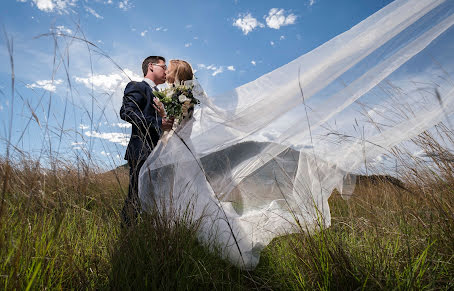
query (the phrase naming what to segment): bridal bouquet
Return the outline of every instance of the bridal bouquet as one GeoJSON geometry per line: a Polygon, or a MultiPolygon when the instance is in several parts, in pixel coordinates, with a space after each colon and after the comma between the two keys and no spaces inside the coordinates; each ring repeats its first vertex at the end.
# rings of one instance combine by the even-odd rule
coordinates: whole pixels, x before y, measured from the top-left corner
{"type": "Polygon", "coordinates": [[[186,81],[181,83],[172,84],[171,87],[167,88],[162,91],[153,91],[154,94],[163,104],[167,114],[170,117],[175,117],[176,120],[181,120],[189,115],[189,114],[193,109],[195,105],[200,104],[200,101],[196,98],[194,96],[198,89],[194,87],[197,85],[192,81],[186,81]]]}

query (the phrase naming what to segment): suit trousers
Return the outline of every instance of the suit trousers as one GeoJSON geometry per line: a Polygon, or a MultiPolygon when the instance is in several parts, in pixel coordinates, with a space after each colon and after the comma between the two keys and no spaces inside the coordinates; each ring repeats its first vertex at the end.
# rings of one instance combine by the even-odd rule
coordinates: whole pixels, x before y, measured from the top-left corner
{"type": "Polygon", "coordinates": [[[128,195],[125,200],[123,208],[121,212],[122,223],[126,226],[130,226],[136,222],[141,208],[139,199],[138,194],[138,181],[140,170],[146,160],[128,160],[129,170],[129,180],[128,195]]]}

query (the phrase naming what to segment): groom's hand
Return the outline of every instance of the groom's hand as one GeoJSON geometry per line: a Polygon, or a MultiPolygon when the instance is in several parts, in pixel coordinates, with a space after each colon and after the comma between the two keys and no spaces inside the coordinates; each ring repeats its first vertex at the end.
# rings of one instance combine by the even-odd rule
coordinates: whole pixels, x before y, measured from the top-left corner
{"type": "Polygon", "coordinates": [[[166,112],[164,106],[164,105],[159,99],[155,97],[153,100],[155,104],[153,104],[153,106],[160,116],[164,118],[166,116],[166,112]]]}
{"type": "Polygon", "coordinates": [[[168,131],[172,129],[174,121],[174,117],[170,117],[172,118],[163,118],[162,121],[162,128],[164,131],[168,131]]]}

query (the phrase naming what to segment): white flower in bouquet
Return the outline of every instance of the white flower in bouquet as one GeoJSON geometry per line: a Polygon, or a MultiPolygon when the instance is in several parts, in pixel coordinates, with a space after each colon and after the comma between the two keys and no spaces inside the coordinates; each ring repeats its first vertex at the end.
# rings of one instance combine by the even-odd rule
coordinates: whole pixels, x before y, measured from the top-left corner
{"type": "Polygon", "coordinates": [[[179,95],[178,99],[180,103],[184,103],[185,101],[189,100],[186,95],[182,94],[180,95],[179,95]]]}
{"type": "Polygon", "coordinates": [[[166,95],[171,96],[175,93],[175,89],[172,87],[171,86],[168,90],[167,88],[166,95]]]}

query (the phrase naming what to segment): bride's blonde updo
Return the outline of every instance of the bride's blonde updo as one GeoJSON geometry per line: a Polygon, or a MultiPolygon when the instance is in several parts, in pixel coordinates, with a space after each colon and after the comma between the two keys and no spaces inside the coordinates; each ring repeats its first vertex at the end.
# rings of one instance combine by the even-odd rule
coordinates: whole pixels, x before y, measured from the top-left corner
{"type": "Polygon", "coordinates": [[[169,63],[170,63],[166,77],[166,82],[172,84],[176,82],[174,81],[183,81],[192,80],[194,75],[193,76],[193,71],[191,65],[187,62],[183,60],[170,60],[169,63]]]}

